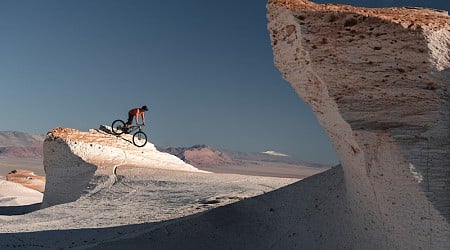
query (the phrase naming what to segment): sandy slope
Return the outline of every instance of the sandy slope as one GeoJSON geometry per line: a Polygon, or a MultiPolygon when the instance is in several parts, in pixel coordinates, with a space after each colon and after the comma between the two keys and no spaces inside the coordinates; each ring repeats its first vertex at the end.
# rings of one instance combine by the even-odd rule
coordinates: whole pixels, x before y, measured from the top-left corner
{"type": "Polygon", "coordinates": [[[236,202],[274,190],[297,181],[297,179],[279,178],[222,174],[210,174],[197,172],[171,171],[145,168],[125,167],[118,168],[117,175],[94,177],[80,199],[74,202],[54,206],[21,216],[0,216],[0,249],[31,248],[38,246],[42,248],[57,248],[78,247],[83,248],[96,245],[123,237],[128,238],[150,231],[162,224],[169,224],[179,219],[185,220],[191,218],[186,216],[200,216],[202,212],[206,211],[212,208],[236,202]]]}
{"type": "MultiPolygon", "coordinates": [[[[258,219],[258,223],[245,226],[243,233],[267,227],[263,218],[271,218],[261,212],[273,213],[281,208],[267,199],[262,204],[271,208],[260,210],[261,204],[257,203],[243,209],[241,216],[239,210],[228,214],[229,204],[246,204],[256,196],[263,195],[296,182],[299,178],[279,178],[263,176],[251,176],[250,174],[270,175],[276,172],[282,176],[305,176],[313,173],[304,169],[291,166],[281,166],[277,172],[274,164],[264,170],[248,166],[240,172],[248,175],[209,173],[186,164],[174,156],[158,152],[152,144],[139,149],[131,145],[129,138],[112,136],[100,130],[92,130],[85,132],[62,128],[56,128],[44,142],[44,162],[47,180],[46,195],[55,198],[55,202],[47,204],[46,208],[22,215],[10,216],[0,216],[0,249],[35,249],[86,248],[93,247],[110,248],[109,243],[120,240],[136,239],[137,247],[144,248],[147,242],[141,238],[148,234],[163,232],[171,236],[167,228],[174,224],[174,231],[185,228],[185,223],[195,222],[194,232],[209,237],[205,230],[218,229],[223,225],[232,225],[237,222],[245,224],[247,219],[258,219]],[[225,214],[211,220],[212,208],[225,209],[225,214]],[[296,175],[286,170],[297,170],[296,175]],[[217,223],[217,227],[211,228],[211,224],[217,223]]],[[[184,237],[197,238],[189,234],[179,234],[175,240],[181,242],[180,248],[211,248],[214,244],[214,237],[198,245],[198,240],[182,242],[184,237]]],[[[288,210],[291,204],[299,205],[290,198],[280,201],[288,210]]],[[[164,241],[172,239],[160,237],[161,243],[153,242],[156,247],[166,248],[164,241]]],[[[226,230],[245,238],[238,229],[225,226],[226,230]]],[[[307,188],[306,194],[314,196],[315,189],[307,188]]],[[[228,240],[222,240],[220,247],[228,247],[228,240]]],[[[29,207],[14,207],[14,209],[25,209],[29,212],[29,207]]],[[[224,171],[238,171],[235,169],[225,169],[224,171]]],[[[6,215],[15,214],[8,210],[6,215]]]]}
{"type": "Polygon", "coordinates": [[[357,228],[352,223],[352,217],[357,216],[348,205],[341,167],[337,167],[299,182],[289,179],[220,174],[212,174],[177,172],[169,173],[164,171],[143,169],[139,177],[126,176],[128,170],[124,169],[116,181],[104,177],[98,180],[97,186],[76,202],[54,206],[24,216],[2,217],[0,241],[0,249],[13,249],[19,247],[25,249],[38,248],[45,249],[55,248],[98,249],[306,249],[356,249],[383,241],[383,236],[377,224],[369,221],[364,225],[369,234],[353,231],[357,228]],[[348,234],[352,235],[356,240],[349,240],[348,234]],[[215,209],[207,208],[222,206],[215,209]],[[4,234],[10,232],[15,234],[4,234]]]}
{"type": "Polygon", "coordinates": [[[27,205],[37,203],[41,203],[43,195],[42,193],[32,189],[24,187],[23,185],[9,181],[4,180],[0,180],[0,207],[9,206],[27,205]]]}
{"type": "MultiPolygon", "coordinates": [[[[156,226],[147,232],[144,231],[135,237],[127,239],[123,237],[117,240],[103,243],[92,247],[96,249],[124,249],[125,247],[133,249],[147,249],[150,245],[152,249],[354,249],[358,249],[358,242],[351,242],[344,235],[352,232],[351,216],[353,216],[350,208],[346,206],[345,188],[343,184],[343,174],[340,166],[330,170],[263,195],[258,196],[212,210],[200,215],[156,226]],[[339,221],[339,223],[327,223],[327,221],[339,221]]],[[[375,233],[371,239],[361,239],[364,246],[368,241],[375,243],[383,238],[375,233]]],[[[373,224],[367,224],[366,229],[376,233],[377,227],[373,224]]],[[[359,232],[353,232],[357,238],[362,236],[356,236],[359,232]]]]}

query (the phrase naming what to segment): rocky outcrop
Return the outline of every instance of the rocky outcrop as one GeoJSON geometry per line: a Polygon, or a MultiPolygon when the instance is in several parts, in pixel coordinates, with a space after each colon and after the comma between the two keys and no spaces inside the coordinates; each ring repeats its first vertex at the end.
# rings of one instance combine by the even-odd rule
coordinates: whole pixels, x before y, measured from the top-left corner
{"type": "MultiPolygon", "coordinates": [[[[350,246],[368,248],[424,248],[441,249],[450,244],[450,110],[450,95],[449,91],[450,75],[450,19],[447,12],[428,9],[408,8],[371,9],[340,5],[320,5],[304,0],[273,0],[268,2],[268,23],[276,66],[302,99],[310,104],[319,121],[326,130],[342,162],[347,200],[353,214],[350,246]],[[375,232],[375,228],[381,228],[383,232],[375,232]]],[[[343,240],[335,238],[336,246],[349,247],[343,245],[343,240]]]]}
{"type": "Polygon", "coordinates": [[[133,145],[131,135],[126,135],[116,136],[108,133],[108,127],[103,127],[101,131],[92,129],[88,132],[82,132],[74,129],[66,128],[55,128],[48,133],[43,145],[44,153],[44,167],[46,175],[46,186],[43,200],[42,207],[46,207],[58,204],[70,202],[79,198],[86,189],[91,179],[98,175],[110,175],[113,182],[115,177],[116,168],[129,168],[138,167],[153,168],[169,170],[187,171],[200,172],[197,168],[185,163],[176,157],[166,153],[159,152],[154,145],[149,142],[143,147],[140,148],[133,145]]]}
{"type": "Polygon", "coordinates": [[[18,169],[10,172],[6,175],[6,180],[20,184],[26,187],[43,193],[45,189],[45,178],[46,177],[37,175],[33,172],[29,170],[18,169]]]}

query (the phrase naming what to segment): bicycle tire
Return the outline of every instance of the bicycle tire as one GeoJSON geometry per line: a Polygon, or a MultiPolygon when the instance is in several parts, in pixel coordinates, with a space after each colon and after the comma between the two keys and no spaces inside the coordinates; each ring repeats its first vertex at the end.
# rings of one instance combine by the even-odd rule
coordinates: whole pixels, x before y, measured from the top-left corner
{"type": "Polygon", "coordinates": [[[133,140],[133,144],[138,147],[142,147],[146,145],[147,141],[147,135],[142,131],[136,131],[138,132],[134,133],[132,140],[133,140]]]}
{"type": "Polygon", "coordinates": [[[124,133],[126,131],[122,130],[125,126],[125,122],[121,120],[116,120],[114,121],[113,121],[111,129],[114,134],[116,135],[120,135],[124,133]]]}

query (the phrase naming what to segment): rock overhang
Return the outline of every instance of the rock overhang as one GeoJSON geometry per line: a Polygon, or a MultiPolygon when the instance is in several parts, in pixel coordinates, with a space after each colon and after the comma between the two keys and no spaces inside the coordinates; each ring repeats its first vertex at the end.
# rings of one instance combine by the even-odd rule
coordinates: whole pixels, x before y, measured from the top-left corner
{"type": "Polygon", "coordinates": [[[124,135],[118,136],[114,135],[109,131],[107,126],[101,126],[101,129],[92,129],[87,132],[83,132],[72,128],[56,128],[49,131],[44,142],[44,167],[46,174],[46,185],[42,207],[46,207],[50,206],[74,201],[80,197],[94,175],[108,175],[115,176],[117,167],[128,167],[153,168],[167,170],[181,171],[204,172],[186,163],[174,156],[166,153],[159,152],[154,145],[149,142],[143,147],[137,147],[132,144],[132,135],[124,135]]]}
{"type": "MultiPolygon", "coordinates": [[[[349,199],[361,202],[360,210],[375,215],[383,225],[402,224],[396,220],[387,222],[389,216],[407,217],[421,225],[420,218],[426,217],[433,221],[440,221],[443,215],[447,220],[438,231],[447,233],[450,214],[450,205],[448,199],[450,183],[449,106],[449,76],[450,19],[447,12],[420,8],[362,8],[344,5],[321,5],[302,0],[274,0],[268,2],[268,24],[274,55],[274,62],[284,77],[304,100],[311,105],[319,120],[327,132],[342,161],[349,199]],[[432,206],[435,210],[426,211],[428,206],[432,206]]],[[[419,227],[408,229],[412,235],[416,235],[419,227]]],[[[432,227],[424,230],[433,231],[432,227]]]]}

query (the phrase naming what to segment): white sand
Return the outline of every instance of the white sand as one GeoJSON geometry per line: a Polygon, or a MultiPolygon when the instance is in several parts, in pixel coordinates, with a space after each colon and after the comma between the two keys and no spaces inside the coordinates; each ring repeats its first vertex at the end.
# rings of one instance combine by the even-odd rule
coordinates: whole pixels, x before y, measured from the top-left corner
{"type": "Polygon", "coordinates": [[[125,167],[117,169],[117,176],[94,176],[89,185],[83,192],[83,196],[74,202],[53,206],[24,215],[16,216],[0,216],[0,249],[31,248],[38,246],[44,248],[63,248],[74,247],[83,248],[90,247],[123,237],[130,238],[155,229],[160,225],[199,216],[210,209],[241,201],[269,192],[297,181],[297,179],[279,178],[225,174],[212,174],[196,172],[173,171],[143,168],[129,168],[125,167]]]}
{"type": "Polygon", "coordinates": [[[23,185],[16,183],[4,180],[0,180],[0,207],[28,205],[42,202],[43,195],[42,193],[32,189],[24,187],[23,185]]]}

